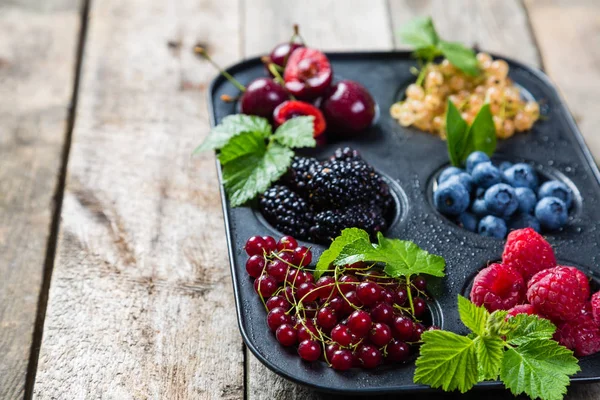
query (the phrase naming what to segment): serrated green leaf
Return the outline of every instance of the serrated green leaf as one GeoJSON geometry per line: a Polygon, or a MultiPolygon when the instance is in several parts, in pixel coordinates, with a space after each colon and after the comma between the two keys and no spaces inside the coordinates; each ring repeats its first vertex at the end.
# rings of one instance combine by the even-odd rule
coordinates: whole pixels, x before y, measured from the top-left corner
{"type": "Polygon", "coordinates": [[[272,138],[284,146],[295,148],[308,147],[312,147],[316,146],[316,142],[313,136],[314,130],[314,116],[301,116],[290,119],[278,128],[272,138]]]}
{"type": "Polygon", "coordinates": [[[474,339],[478,365],[479,381],[491,379],[494,380],[498,378],[502,361],[504,350],[504,341],[498,337],[480,336],[474,339]]]}
{"type": "Polygon", "coordinates": [[[285,173],[291,162],[294,152],[291,150],[276,143],[271,143],[267,148],[260,134],[253,132],[241,134],[232,139],[222,150],[220,154],[220,159],[223,165],[223,183],[232,206],[236,207],[243,204],[265,190],[285,173]]]}
{"type": "Polygon", "coordinates": [[[472,76],[477,76],[480,72],[477,59],[474,51],[460,43],[456,42],[449,42],[440,40],[437,45],[442,54],[448,59],[451,64],[465,73],[472,76]]]}
{"type": "Polygon", "coordinates": [[[260,133],[263,139],[268,137],[271,133],[271,126],[268,120],[260,117],[242,114],[237,114],[225,117],[220,124],[213,128],[208,136],[203,143],[194,150],[194,153],[210,150],[220,149],[227,144],[230,139],[244,132],[253,132],[260,133]]]}
{"type": "Polygon", "coordinates": [[[340,253],[345,246],[358,240],[362,240],[370,243],[369,234],[364,230],[357,228],[349,228],[342,230],[341,235],[335,238],[328,249],[323,252],[319,259],[314,273],[315,279],[318,279],[324,272],[328,270],[330,266],[340,253]]]}
{"type": "Polygon", "coordinates": [[[500,377],[506,386],[515,396],[524,393],[533,399],[538,398],[545,400],[561,400],[566,393],[570,375],[577,373],[580,369],[576,359],[571,351],[551,340],[543,339],[528,342],[515,348],[510,348],[505,352],[500,373],[500,377]]]}
{"type": "Polygon", "coordinates": [[[478,335],[484,335],[487,322],[491,314],[482,306],[477,306],[467,299],[459,295],[458,298],[458,309],[461,320],[465,326],[478,335]]]}
{"type": "Polygon", "coordinates": [[[334,262],[335,265],[343,265],[350,264],[361,261],[372,262],[381,262],[386,264],[384,270],[385,273],[393,277],[407,277],[419,274],[426,274],[443,278],[444,274],[445,261],[443,257],[431,254],[420,248],[413,242],[396,239],[387,239],[379,231],[378,236],[378,246],[373,246],[369,240],[362,239],[356,240],[344,247],[334,262]]]}
{"type": "Polygon", "coordinates": [[[404,43],[414,46],[416,48],[422,48],[432,46],[436,46],[439,40],[439,38],[432,21],[431,17],[418,17],[404,24],[399,32],[400,37],[404,43]]]}
{"type": "Polygon", "coordinates": [[[486,326],[486,332],[491,335],[496,335],[502,337],[506,336],[510,330],[515,328],[508,323],[507,318],[508,312],[504,310],[497,310],[492,313],[488,319],[486,326]]]}
{"type": "Polygon", "coordinates": [[[462,159],[465,138],[468,129],[468,125],[462,117],[460,112],[452,102],[448,100],[446,119],[447,148],[450,161],[454,166],[461,167],[463,162],[462,159]]]}
{"type": "Polygon", "coordinates": [[[413,379],[415,383],[425,384],[448,391],[459,390],[462,394],[471,389],[478,381],[478,374],[476,350],[474,341],[466,337],[447,331],[429,331],[423,333],[422,338],[423,343],[420,349],[420,355],[416,362],[416,371],[413,379]]]}
{"type": "Polygon", "coordinates": [[[466,137],[462,151],[461,159],[461,163],[465,162],[467,157],[474,151],[483,151],[490,157],[495,151],[497,143],[496,132],[492,114],[490,108],[490,104],[484,104],[476,116],[472,124],[467,131],[466,137]]]}
{"type": "Polygon", "coordinates": [[[511,327],[513,327],[506,335],[506,341],[511,344],[519,346],[534,340],[551,339],[556,331],[556,326],[550,321],[544,318],[541,318],[536,315],[519,314],[510,318],[508,322],[511,327]]]}

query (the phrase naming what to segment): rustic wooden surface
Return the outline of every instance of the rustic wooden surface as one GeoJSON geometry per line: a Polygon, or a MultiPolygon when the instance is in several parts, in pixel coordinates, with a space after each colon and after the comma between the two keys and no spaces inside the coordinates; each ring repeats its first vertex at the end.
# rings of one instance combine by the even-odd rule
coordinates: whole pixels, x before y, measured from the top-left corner
{"type": "MultiPolygon", "coordinates": [[[[236,324],[214,161],[212,156],[189,157],[192,148],[209,132],[205,90],[215,71],[192,54],[194,44],[202,44],[222,65],[262,53],[289,37],[291,24],[300,23],[304,37],[311,45],[329,50],[402,48],[394,33],[402,23],[417,15],[432,15],[441,34],[545,69],[563,92],[592,150],[600,157],[600,141],[595,134],[600,76],[597,59],[600,6],[595,0],[451,0],[426,0],[328,1],[283,2],[274,0],[130,0],[91,0],[73,134],[69,142],[68,109],[76,79],[77,45],[80,35],[79,0],[7,0],[0,4],[0,38],[0,70],[0,134],[0,172],[0,372],[0,399],[23,398],[29,358],[29,376],[36,398],[183,399],[318,399],[343,398],[320,394],[280,378],[261,365],[243,346],[236,324]],[[45,315],[38,368],[33,322],[45,315]],[[65,147],[69,147],[67,177],[64,193],[60,184],[65,147]],[[53,217],[53,195],[63,200],[59,219],[53,217]],[[52,260],[55,245],[56,258],[44,276],[44,262],[52,260]],[[57,241],[48,236],[61,222],[57,241]],[[47,311],[44,299],[50,286],[47,311]]],[[[600,397],[600,385],[572,386],[568,398],[586,400],[600,397]]],[[[507,392],[484,393],[490,399],[512,399],[507,392]]],[[[419,398],[453,398],[458,396],[436,394],[419,398]]],[[[476,392],[460,398],[477,399],[483,394],[476,392]]]]}
{"type": "Polygon", "coordinates": [[[62,160],[69,123],[69,109],[73,93],[79,25],[79,1],[31,0],[25,3],[0,4],[0,399],[23,398],[40,293],[42,286],[48,241],[51,233],[62,160]]]}

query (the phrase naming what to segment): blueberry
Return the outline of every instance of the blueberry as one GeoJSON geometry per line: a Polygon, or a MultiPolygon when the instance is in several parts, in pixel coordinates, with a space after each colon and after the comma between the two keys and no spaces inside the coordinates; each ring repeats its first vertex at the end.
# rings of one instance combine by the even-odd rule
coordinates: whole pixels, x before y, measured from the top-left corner
{"type": "Polygon", "coordinates": [[[499,165],[499,169],[504,172],[505,171],[514,165],[513,164],[513,163],[507,161],[504,161],[499,165]]]}
{"type": "Polygon", "coordinates": [[[477,164],[484,162],[488,162],[491,160],[490,159],[486,153],[479,151],[477,151],[472,153],[467,157],[466,164],[466,168],[468,173],[472,173],[473,170],[477,164]]]}
{"type": "Polygon", "coordinates": [[[509,217],[517,210],[519,203],[514,189],[509,185],[502,183],[498,183],[489,188],[485,193],[484,198],[487,210],[492,214],[499,217],[509,217]]]}
{"type": "Polygon", "coordinates": [[[466,188],[469,193],[471,193],[473,185],[473,181],[471,176],[467,173],[463,172],[460,173],[452,176],[447,179],[446,182],[455,182],[461,184],[466,188]]]}
{"type": "Polygon", "coordinates": [[[462,170],[462,169],[452,166],[443,170],[438,179],[438,184],[440,184],[444,182],[449,178],[452,176],[457,175],[465,171],[462,170]]]}
{"type": "Polygon", "coordinates": [[[486,205],[485,201],[482,197],[481,199],[477,199],[472,203],[471,208],[471,212],[478,217],[482,217],[489,214],[486,205]]]}
{"type": "Polygon", "coordinates": [[[478,187],[475,192],[477,200],[478,199],[483,199],[483,197],[485,194],[486,189],[478,187]]]}
{"type": "Polygon", "coordinates": [[[541,230],[540,223],[537,218],[532,215],[528,214],[520,214],[515,217],[509,222],[509,226],[510,230],[514,230],[528,228],[528,227],[533,229],[540,234],[541,230]]]}
{"type": "Polygon", "coordinates": [[[556,180],[551,180],[553,181],[548,181],[541,185],[538,194],[540,198],[551,197],[556,197],[562,200],[566,204],[567,208],[571,207],[573,199],[573,194],[570,188],[564,183],[556,180]]]}
{"type": "Polygon", "coordinates": [[[517,187],[515,191],[519,204],[518,210],[522,213],[527,214],[531,214],[535,208],[537,202],[537,198],[534,192],[529,188],[517,187]]]}
{"type": "Polygon", "coordinates": [[[470,198],[467,190],[463,185],[456,182],[445,182],[440,184],[434,194],[434,203],[437,210],[446,215],[458,215],[465,211],[468,207],[470,198]]]}
{"type": "Polygon", "coordinates": [[[504,239],[507,233],[507,227],[505,221],[497,217],[490,215],[488,215],[481,220],[478,225],[478,233],[483,236],[504,239]]]}
{"type": "Polygon", "coordinates": [[[502,174],[500,170],[494,166],[493,166],[491,162],[483,162],[476,165],[472,172],[472,178],[475,185],[486,189],[496,184],[501,182],[502,174]]]}
{"type": "Polygon", "coordinates": [[[472,214],[468,212],[464,212],[458,216],[457,220],[457,224],[463,228],[467,230],[472,232],[476,232],[477,228],[477,218],[472,214]]]}
{"type": "Polygon", "coordinates": [[[504,172],[504,176],[507,183],[515,188],[520,187],[527,187],[533,190],[536,190],[538,183],[538,177],[536,171],[530,165],[523,163],[518,163],[509,168],[504,172]]]}
{"type": "Polygon", "coordinates": [[[551,230],[558,230],[566,224],[568,217],[567,207],[564,201],[555,197],[544,197],[537,203],[535,210],[535,215],[544,229],[551,230]]]}

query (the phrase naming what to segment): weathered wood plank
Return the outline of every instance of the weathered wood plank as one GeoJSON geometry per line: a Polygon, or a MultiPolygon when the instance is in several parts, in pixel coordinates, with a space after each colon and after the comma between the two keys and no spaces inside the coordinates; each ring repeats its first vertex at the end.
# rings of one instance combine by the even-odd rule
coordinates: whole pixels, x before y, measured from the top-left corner
{"type": "MultiPolygon", "coordinates": [[[[389,0],[394,31],[397,32],[401,25],[416,16],[431,15],[441,36],[447,40],[455,40],[471,45],[476,44],[485,50],[507,56],[526,63],[532,66],[539,66],[539,55],[532,35],[529,28],[527,15],[520,0],[491,0],[487,1],[467,0],[446,1],[442,0],[389,0]]],[[[395,35],[397,48],[406,48],[395,35]]]]}
{"type": "Polygon", "coordinates": [[[587,142],[597,161],[600,160],[600,137],[597,133],[597,128],[600,124],[600,116],[598,112],[600,105],[600,68],[598,68],[598,59],[600,55],[600,2],[593,0],[561,1],[556,0],[544,1],[527,0],[525,3],[529,12],[533,29],[542,54],[543,63],[547,73],[560,88],[587,142]]]}
{"type": "Polygon", "coordinates": [[[0,110],[0,399],[15,399],[23,397],[38,305],[44,272],[44,267],[55,204],[54,199],[59,183],[63,152],[67,136],[69,109],[72,100],[78,39],[80,30],[79,1],[29,0],[8,2],[0,6],[0,110]]]}
{"type": "Polygon", "coordinates": [[[193,46],[200,41],[223,64],[239,59],[238,1],[234,0],[131,1],[109,0],[92,2],[78,106],[65,193],[60,234],[34,394],[36,398],[193,399],[238,399],[243,397],[243,352],[235,317],[214,156],[191,157],[191,152],[208,132],[206,89],[215,72],[210,66],[193,55],[193,46]]]}

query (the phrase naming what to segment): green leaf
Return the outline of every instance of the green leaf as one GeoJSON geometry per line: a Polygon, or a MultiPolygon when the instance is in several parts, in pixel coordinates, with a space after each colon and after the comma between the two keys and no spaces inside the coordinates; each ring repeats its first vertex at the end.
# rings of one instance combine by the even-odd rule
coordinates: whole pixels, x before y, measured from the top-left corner
{"type": "Polygon", "coordinates": [[[315,279],[318,279],[324,272],[328,270],[330,266],[340,253],[345,246],[358,240],[366,241],[370,243],[369,234],[364,230],[357,228],[349,228],[342,230],[341,235],[335,238],[328,249],[323,252],[318,261],[314,274],[315,279]]]}
{"type": "Polygon", "coordinates": [[[223,183],[232,206],[236,207],[243,204],[265,190],[285,173],[291,162],[294,152],[291,150],[276,143],[272,143],[267,147],[260,133],[254,132],[247,132],[234,137],[222,150],[219,157],[223,166],[223,183]]]}
{"type": "Polygon", "coordinates": [[[461,163],[465,162],[468,155],[475,151],[483,151],[489,156],[493,155],[497,143],[495,126],[489,104],[485,104],[478,113],[469,129],[466,136],[465,143],[461,157],[461,163]]]}
{"type": "Polygon", "coordinates": [[[525,393],[534,399],[539,397],[543,400],[560,400],[565,395],[569,384],[569,375],[577,373],[580,369],[572,352],[566,348],[551,340],[541,339],[528,342],[514,348],[509,348],[505,353],[503,358],[500,376],[505,385],[515,395],[525,393]]]}
{"type": "Polygon", "coordinates": [[[278,128],[272,138],[284,146],[297,148],[304,147],[316,147],[316,142],[313,136],[314,128],[314,116],[301,116],[290,119],[278,128]]]}
{"type": "Polygon", "coordinates": [[[344,247],[334,262],[335,265],[344,265],[362,261],[377,262],[381,262],[386,264],[384,272],[393,277],[409,276],[419,274],[426,274],[443,278],[444,274],[445,261],[442,256],[433,255],[420,248],[413,242],[394,239],[387,239],[379,231],[378,236],[378,244],[375,248],[368,239],[358,239],[349,244],[344,247]]]}
{"type": "Polygon", "coordinates": [[[448,154],[452,165],[459,167],[462,166],[462,159],[465,136],[468,129],[468,125],[462,117],[460,112],[452,102],[448,100],[446,119],[447,143],[448,154]]]}
{"type": "Polygon", "coordinates": [[[491,314],[482,306],[477,306],[473,303],[464,297],[459,295],[458,298],[458,309],[461,320],[465,326],[478,335],[484,335],[485,333],[486,324],[491,314]]]}
{"type": "Polygon", "coordinates": [[[213,128],[208,136],[203,143],[194,150],[194,153],[210,150],[220,149],[227,144],[230,139],[244,132],[255,132],[260,134],[263,138],[267,138],[271,133],[271,126],[268,120],[264,118],[242,114],[237,114],[225,117],[220,124],[213,128]]]}
{"type": "Polygon", "coordinates": [[[519,314],[509,319],[508,323],[513,329],[508,332],[506,336],[506,341],[511,344],[519,346],[534,340],[551,339],[556,331],[556,326],[550,321],[544,318],[541,318],[536,315],[519,314]]]}
{"type": "Polygon", "coordinates": [[[478,372],[475,342],[469,338],[446,331],[429,331],[422,334],[423,345],[420,350],[420,355],[416,362],[416,369],[413,382],[429,385],[434,388],[441,388],[446,391],[452,391],[458,389],[462,394],[473,387],[478,381],[478,372]]]}
{"type": "Polygon", "coordinates": [[[479,75],[480,71],[476,57],[475,52],[471,49],[458,42],[449,42],[441,40],[437,45],[442,54],[456,67],[468,75],[475,76],[479,75]]]}
{"type": "Polygon", "coordinates": [[[503,357],[504,349],[504,342],[500,337],[480,336],[474,339],[478,363],[479,381],[491,379],[494,380],[498,378],[503,357]]]}
{"type": "Polygon", "coordinates": [[[414,19],[409,22],[404,24],[399,33],[399,35],[404,43],[411,45],[418,49],[419,48],[434,46],[434,47],[438,44],[439,38],[432,21],[431,17],[420,17],[414,19]]]}
{"type": "Polygon", "coordinates": [[[486,326],[486,332],[491,335],[494,335],[503,337],[507,335],[515,327],[508,324],[507,318],[508,312],[505,310],[497,310],[492,313],[488,319],[486,326]]]}

